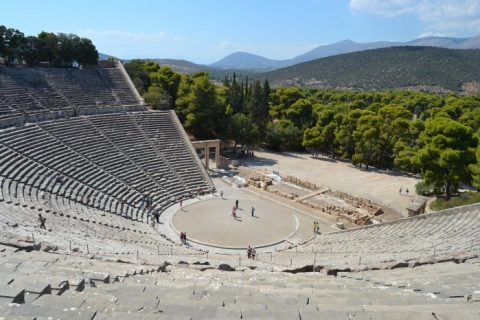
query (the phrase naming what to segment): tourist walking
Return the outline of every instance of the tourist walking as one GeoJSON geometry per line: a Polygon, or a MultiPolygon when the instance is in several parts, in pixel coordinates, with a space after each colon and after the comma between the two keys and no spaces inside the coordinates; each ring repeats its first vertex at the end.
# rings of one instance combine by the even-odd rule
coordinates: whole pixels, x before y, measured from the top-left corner
{"type": "Polygon", "coordinates": [[[158,224],[159,222],[159,220],[160,214],[157,209],[155,209],[153,214],[155,219],[158,224]]]}
{"type": "Polygon", "coordinates": [[[251,259],[254,260],[255,260],[256,255],[256,251],[255,248],[252,248],[251,251],[251,259]]]}
{"type": "Polygon", "coordinates": [[[148,209],[150,208],[152,204],[152,200],[150,196],[145,196],[145,208],[148,209]]]}
{"type": "Polygon", "coordinates": [[[251,259],[252,249],[249,244],[247,251],[247,255],[248,259],[251,259]]]}
{"type": "Polygon", "coordinates": [[[238,210],[239,206],[239,200],[237,199],[235,203],[235,206],[238,210]]]}
{"type": "Polygon", "coordinates": [[[224,190],[220,191],[220,196],[223,200],[223,191],[224,190]]]}
{"type": "Polygon", "coordinates": [[[47,229],[45,224],[46,220],[46,218],[44,217],[40,214],[39,213],[38,220],[40,224],[40,228],[45,230],[47,229]]]}
{"type": "Polygon", "coordinates": [[[251,215],[253,218],[255,214],[255,210],[254,206],[252,206],[251,211],[251,215]]]}

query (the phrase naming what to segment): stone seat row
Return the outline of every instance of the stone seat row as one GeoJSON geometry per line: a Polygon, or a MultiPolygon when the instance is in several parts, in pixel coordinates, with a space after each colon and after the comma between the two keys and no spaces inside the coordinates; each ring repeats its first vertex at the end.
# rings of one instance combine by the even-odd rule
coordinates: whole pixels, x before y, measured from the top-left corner
{"type": "Polygon", "coordinates": [[[386,263],[402,262],[423,259],[430,259],[434,262],[439,255],[443,259],[449,256],[454,257],[460,254],[476,254],[480,248],[480,239],[478,235],[480,231],[480,205],[473,205],[457,209],[452,209],[389,223],[381,224],[335,233],[317,235],[313,241],[286,251],[276,253],[274,259],[278,264],[288,265],[289,261],[295,265],[303,265],[314,264],[342,268],[353,268],[370,267],[386,263]]]}
{"type": "Polygon", "coordinates": [[[339,276],[377,284],[382,286],[398,288],[399,290],[406,289],[443,298],[471,298],[476,295],[480,298],[478,294],[480,291],[480,270],[479,266],[469,263],[458,264],[450,262],[422,266],[414,270],[402,268],[391,270],[381,270],[370,272],[344,273],[340,273],[339,276]]]}
{"type": "MultiPolygon", "coordinates": [[[[248,319],[403,319],[407,316],[416,319],[475,319],[479,314],[477,306],[464,300],[423,295],[411,290],[400,290],[375,283],[355,279],[330,277],[317,273],[292,274],[260,271],[224,272],[210,270],[202,271],[174,266],[169,268],[169,272],[160,272],[168,269],[144,267],[140,270],[131,267],[111,272],[116,264],[92,261],[91,265],[77,262],[78,258],[72,258],[74,264],[69,263],[69,258],[53,261],[47,258],[43,264],[29,264],[29,260],[24,258],[14,274],[10,268],[5,274],[5,279],[17,281],[32,293],[34,299],[28,299],[22,304],[0,304],[4,316],[11,317],[28,316],[82,319],[109,319],[113,318],[124,319],[138,318],[147,319],[229,319],[233,318],[248,319]],[[26,269],[52,280],[27,284],[22,279],[26,269]],[[71,278],[72,287],[59,294],[59,290],[71,278]],[[78,291],[79,279],[84,279],[85,287],[78,291]],[[50,293],[45,289],[50,284],[50,293]]],[[[16,265],[14,259],[9,265],[16,265]]]]}

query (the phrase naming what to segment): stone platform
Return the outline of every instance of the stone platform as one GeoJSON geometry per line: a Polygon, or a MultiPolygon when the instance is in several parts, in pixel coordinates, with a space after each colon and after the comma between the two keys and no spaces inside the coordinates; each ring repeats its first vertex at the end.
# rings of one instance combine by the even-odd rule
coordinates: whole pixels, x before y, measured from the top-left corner
{"type": "Polygon", "coordinates": [[[175,214],[172,220],[172,226],[178,231],[186,231],[190,241],[197,242],[201,244],[229,248],[245,248],[249,246],[262,247],[274,245],[291,237],[299,230],[299,220],[294,212],[288,208],[263,199],[255,198],[253,195],[249,197],[239,198],[239,206],[236,219],[231,214],[237,198],[216,198],[193,203],[184,207],[175,214]],[[255,206],[255,215],[251,216],[251,207],[255,206]]]}
{"type": "Polygon", "coordinates": [[[244,251],[249,245],[255,247],[258,252],[270,252],[285,249],[312,240],[313,236],[313,221],[320,222],[322,231],[331,233],[330,227],[323,221],[304,212],[293,206],[289,206],[250,191],[233,187],[225,183],[220,179],[214,177],[213,181],[217,191],[216,195],[207,195],[185,200],[181,211],[179,202],[162,213],[157,230],[167,238],[179,244],[181,243],[179,237],[180,232],[186,232],[188,240],[187,245],[204,251],[233,254],[244,251]],[[235,205],[235,200],[239,200],[239,207],[236,220],[232,215],[232,209],[235,205]],[[256,207],[254,217],[250,216],[252,206],[256,207]]]}

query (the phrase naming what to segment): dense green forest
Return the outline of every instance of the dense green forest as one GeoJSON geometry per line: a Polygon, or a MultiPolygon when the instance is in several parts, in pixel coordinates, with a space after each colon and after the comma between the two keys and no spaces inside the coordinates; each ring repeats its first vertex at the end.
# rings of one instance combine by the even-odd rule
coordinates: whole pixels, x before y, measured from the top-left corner
{"type": "Polygon", "coordinates": [[[377,90],[418,86],[434,86],[455,91],[461,91],[464,83],[475,81],[480,83],[480,49],[463,50],[429,47],[417,47],[407,46],[376,49],[338,55],[311,61],[272,71],[257,76],[270,79],[273,85],[288,85],[339,88],[348,88],[366,90],[377,90]]]}
{"type": "Polygon", "coordinates": [[[356,165],[367,169],[371,166],[384,169],[393,169],[413,173],[421,173],[425,181],[423,189],[446,193],[448,198],[463,182],[480,188],[480,151],[477,140],[480,133],[480,96],[443,95],[408,91],[359,92],[289,87],[270,88],[269,81],[237,79],[235,75],[225,78],[223,85],[214,85],[208,78],[208,74],[179,75],[167,67],[161,67],[152,62],[134,61],[126,65],[127,70],[141,93],[154,108],[169,108],[175,110],[187,130],[200,139],[217,138],[233,140],[235,144],[247,145],[264,144],[274,150],[303,150],[326,153],[331,157],[350,161],[356,165]]]}
{"type": "Polygon", "coordinates": [[[0,57],[6,65],[19,64],[25,64],[29,66],[35,66],[42,62],[48,62],[51,66],[58,67],[71,67],[75,64],[80,65],[96,65],[98,61],[98,53],[95,47],[89,39],[85,38],[81,38],[73,34],[42,32],[35,36],[26,36],[19,30],[0,25],[0,57]]]}

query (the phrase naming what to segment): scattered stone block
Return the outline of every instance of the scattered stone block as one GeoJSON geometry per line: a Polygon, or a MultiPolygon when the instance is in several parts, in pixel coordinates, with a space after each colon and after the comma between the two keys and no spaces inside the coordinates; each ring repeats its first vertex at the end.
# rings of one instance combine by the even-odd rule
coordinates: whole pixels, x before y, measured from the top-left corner
{"type": "Polygon", "coordinates": [[[226,271],[235,271],[235,268],[233,268],[229,265],[224,263],[222,265],[221,263],[218,267],[219,270],[226,271]]]}

